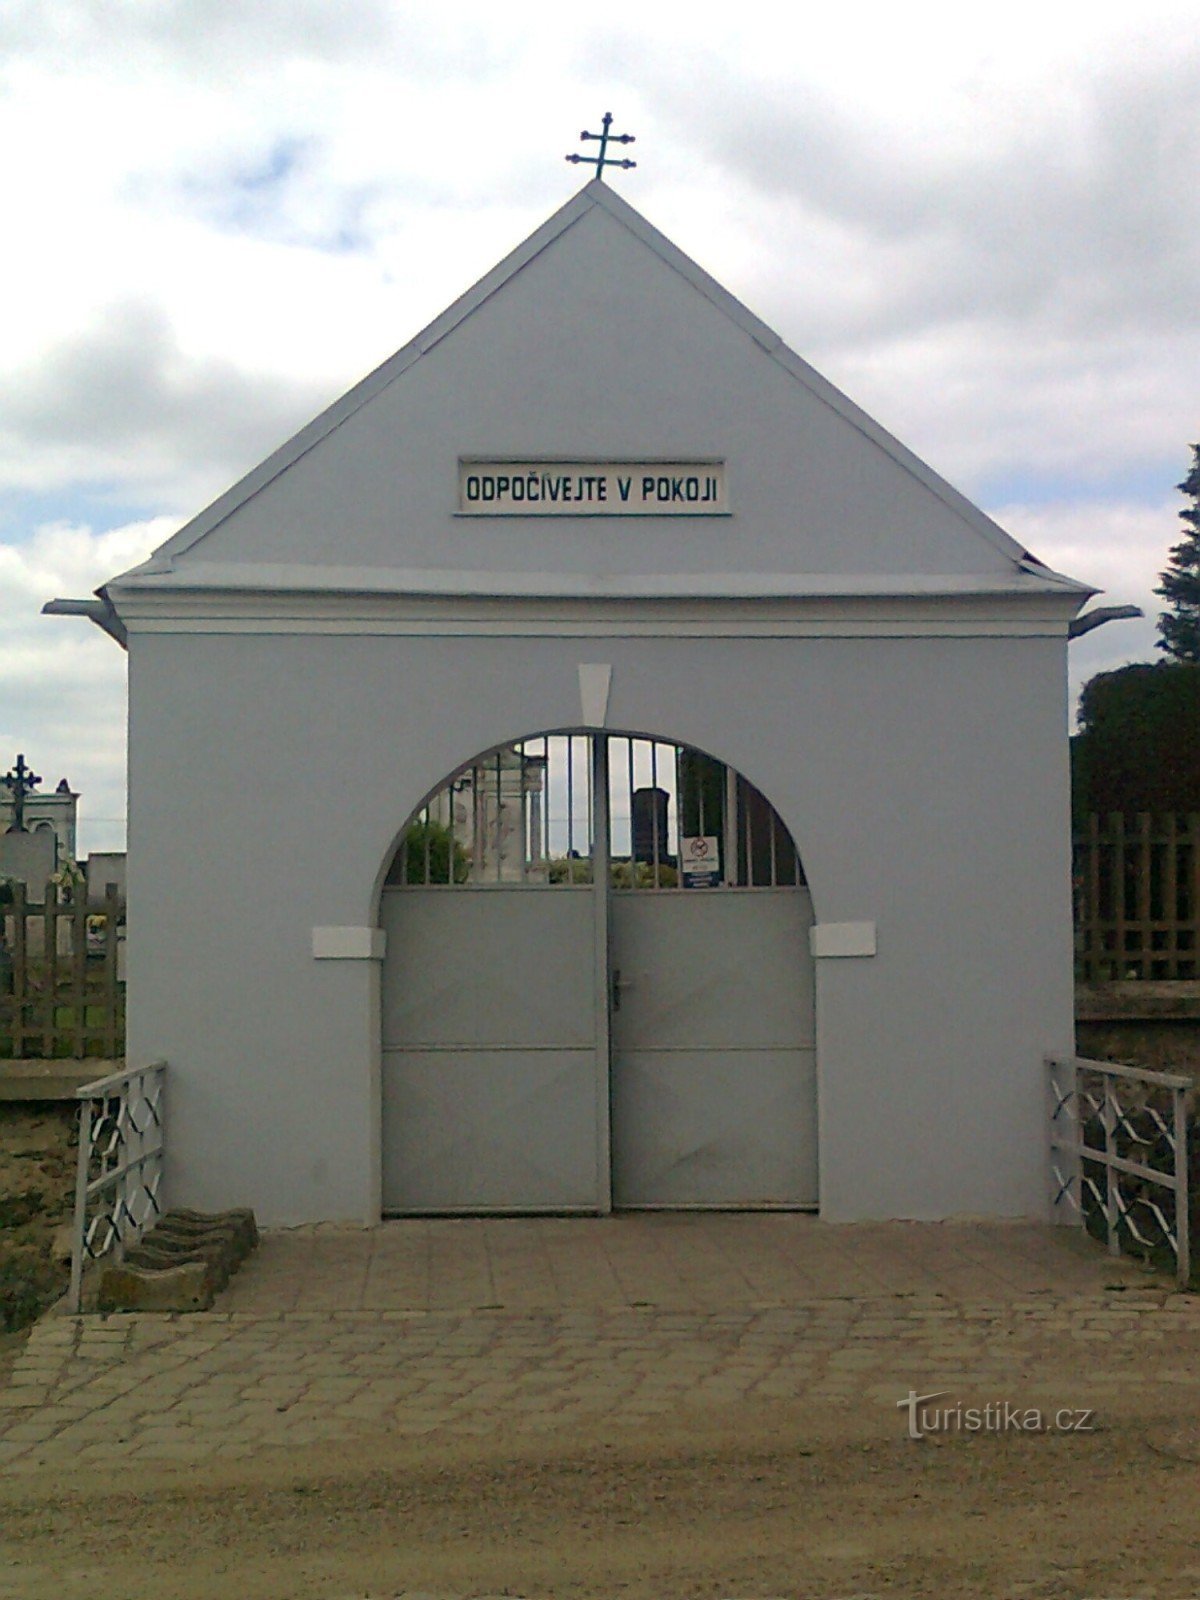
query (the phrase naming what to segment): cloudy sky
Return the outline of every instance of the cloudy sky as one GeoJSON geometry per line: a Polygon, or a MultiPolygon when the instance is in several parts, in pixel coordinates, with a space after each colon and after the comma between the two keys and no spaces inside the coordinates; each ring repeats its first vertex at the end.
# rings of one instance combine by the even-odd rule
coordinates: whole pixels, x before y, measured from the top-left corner
{"type": "Polygon", "coordinates": [[[64,774],[83,792],[84,850],[123,843],[124,655],[88,623],[39,616],[46,597],[83,594],[132,563],[423,325],[574,192],[582,176],[561,158],[608,108],[636,138],[637,170],[613,178],[623,194],[843,389],[1047,562],[1148,610],[1148,622],[1112,624],[1071,648],[1075,678],[1154,653],[1154,581],[1181,529],[1177,490],[1200,431],[1200,46],[1194,1],[1012,0],[1000,10],[953,4],[653,4],[642,9],[452,0],[440,8],[391,0],[5,0],[0,7],[0,200],[6,225],[0,322],[0,762],[23,750],[51,787],[64,774]]]}

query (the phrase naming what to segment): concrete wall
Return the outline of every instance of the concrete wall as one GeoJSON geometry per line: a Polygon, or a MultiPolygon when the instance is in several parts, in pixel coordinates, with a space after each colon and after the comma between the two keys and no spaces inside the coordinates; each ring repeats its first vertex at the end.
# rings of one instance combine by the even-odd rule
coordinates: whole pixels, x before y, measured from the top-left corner
{"type": "Polygon", "coordinates": [[[214,1208],[250,1203],[267,1224],[378,1214],[378,967],[370,961],[314,961],[313,925],[372,925],[381,875],[408,814],[459,764],[505,739],[580,726],[578,663],[612,663],[608,727],[690,743],[736,766],[773,801],[801,848],[818,922],[875,921],[877,956],[818,960],[817,1013],[822,1214],[829,1218],[1043,1214],[1046,1199],[1042,1054],[1073,1045],[1064,639],[1038,637],[754,638],[523,637],[135,634],[130,652],[130,1058],[169,1060],[171,1202],[214,1208]]]}

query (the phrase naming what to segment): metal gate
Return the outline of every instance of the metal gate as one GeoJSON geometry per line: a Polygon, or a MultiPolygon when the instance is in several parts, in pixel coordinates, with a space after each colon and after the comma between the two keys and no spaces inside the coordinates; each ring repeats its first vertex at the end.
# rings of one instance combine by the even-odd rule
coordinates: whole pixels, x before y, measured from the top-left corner
{"type": "Polygon", "coordinates": [[[616,1207],[810,1207],[816,1204],[816,1090],[810,900],[793,842],[772,807],[744,778],[698,751],[627,736],[561,735],[509,745],[459,771],[410,824],[391,865],[380,911],[388,942],[383,975],[383,1206],[385,1213],[606,1210],[616,1207]]]}

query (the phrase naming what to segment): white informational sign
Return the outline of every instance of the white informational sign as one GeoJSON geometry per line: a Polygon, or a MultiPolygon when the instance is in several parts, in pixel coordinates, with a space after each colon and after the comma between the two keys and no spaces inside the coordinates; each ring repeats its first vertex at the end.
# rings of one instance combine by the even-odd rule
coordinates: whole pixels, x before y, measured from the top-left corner
{"type": "Polygon", "coordinates": [[[724,461],[662,462],[509,461],[459,460],[458,511],[464,515],[493,516],[691,516],[729,513],[724,461]]]}
{"type": "Polygon", "coordinates": [[[681,840],[680,867],[683,885],[700,887],[717,884],[720,877],[720,861],[719,842],[717,836],[687,836],[681,840]]]}

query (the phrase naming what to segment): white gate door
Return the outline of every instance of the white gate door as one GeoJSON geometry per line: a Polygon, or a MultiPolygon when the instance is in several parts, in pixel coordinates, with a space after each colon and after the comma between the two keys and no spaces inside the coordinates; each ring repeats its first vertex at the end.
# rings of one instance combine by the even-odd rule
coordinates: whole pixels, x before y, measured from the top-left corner
{"type": "Polygon", "coordinates": [[[616,892],[612,899],[612,1172],[614,1205],[628,1208],[813,1206],[817,1200],[814,998],[808,931],[812,923],[811,898],[803,887],[616,892]]]}
{"type": "Polygon", "coordinates": [[[595,1211],[607,1207],[606,1074],[597,1072],[593,896],[588,888],[499,886],[485,888],[409,887],[384,891],[381,914],[389,945],[383,993],[383,1208],[386,1212],[595,1211]]]}
{"type": "Polygon", "coordinates": [[[813,969],[808,937],[813,911],[795,847],[773,808],[746,781],[706,756],[655,741],[564,735],[519,742],[462,769],[411,824],[392,865],[380,912],[388,944],[382,979],[383,1208],[386,1213],[588,1211],[630,1208],[816,1206],[817,1176],[813,969]]]}

